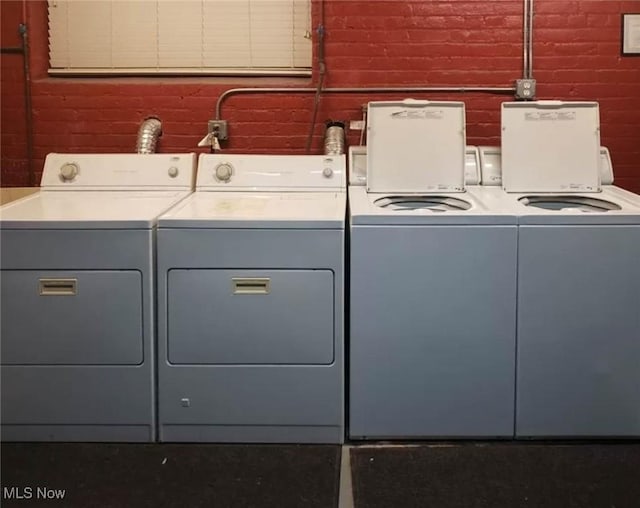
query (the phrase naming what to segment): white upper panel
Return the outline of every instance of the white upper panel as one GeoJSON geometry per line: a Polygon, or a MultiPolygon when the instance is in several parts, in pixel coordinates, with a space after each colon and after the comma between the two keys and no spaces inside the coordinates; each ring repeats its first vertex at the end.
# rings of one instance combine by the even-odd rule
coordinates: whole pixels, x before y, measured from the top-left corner
{"type": "Polygon", "coordinates": [[[598,192],[600,185],[599,156],[600,145],[599,116],[598,103],[591,102],[537,101],[539,102],[515,102],[502,104],[502,170],[503,188],[508,192],[598,192]]]}
{"type": "Polygon", "coordinates": [[[610,153],[607,147],[600,147],[600,165],[601,185],[613,185],[614,181],[614,177],[613,166],[611,158],[610,153]]]}
{"type": "Polygon", "coordinates": [[[186,154],[64,154],[50,153],[46,158],[40,187],[50,190],[137,190],[193,189],[196,158],[194,153],[186,154]]]}
{"type": "Polygon", "coordinates": [[[348,149],[349,158],[348,162],[349,172],[349,176],[348,181],[349,185],[366,185],[367,175],[367,146],[350,146],[348,149]]]}
{"type": "MultiPolygon", "coordinates": [[[[367,146],[349,146],[349,185],[366,185],[367,179],[367,146]]],[[[465,156],[465,172],[464,177],[465,185],[476,185],[480,184],[481,173],[480,172],[480,161],[478,149],[474,146],[467,146],[465,156]]]]}
{"type": "Polygon", "coordinates": [[[483,186],[502,186],[502,180],[501,147],[485,146],[478,146],[480,161],[481,181],[483,186]]]}
{"type": "Polygon", "coordinates": [[[197,189],[215,191],[261,190],[278,191],[302,190],[323,191],[344,191],[346,187],[346,157],[342,155],[335,156],[315,155],[257,155],[235,154],[201,154],[198,162],[197,189]]]}
{"type": "MultiPolygon", "coordinates": [[[[483,186],[502,186],[502,174],[501,151],[501,147],[485,146],[479,146],[480,159],[481,181],[483,186]]],[[[601,185],[613,185],[614,181],[614,175],[612,162],[610,153],[607,147],[602,146],[600,149],[600,167],[601,185]]]]}
{"type": "Polygon", "coordinates": [[[427,192],[462,192],[464,188],[465,156],[465,111],[463,102],[432,102],[407,99],[403,101],[370,102],[368,106],[367,149],[367,189],[372,192],[422,193],[427,192]]]}

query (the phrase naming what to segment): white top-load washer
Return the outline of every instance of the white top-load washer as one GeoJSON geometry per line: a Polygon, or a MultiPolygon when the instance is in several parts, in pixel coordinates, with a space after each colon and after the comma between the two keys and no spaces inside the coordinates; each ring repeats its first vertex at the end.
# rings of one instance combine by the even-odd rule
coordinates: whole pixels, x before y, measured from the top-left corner
{"type": "Polygon", "coordinates": [[[516,435],[522,437],[627,437],[640,435],[640,323],[637,299],[640,278],[640,197],[611,185],[601,185],[602,163],[598,104],[594,102],[539,101],[528,103],[504,103],[502,109],[502,185],[517,209],[519,217],[518,278],[518,358],[516,435]]]}
{"type": "Polygon", "coordinates": [[[466,147],[464,103],[458,102],[403,101],[370,103],[368,109],[366,185],[349,185],[350,253],[350,436],[355,439],[441,437],[512,436],[514,415],[516,256],[517,234],[516,217],[500,196],[485,195],[483,187],[465,185],[466,147]]]}
{"type": "Polygon", "coordinates": [[[200,156],[196,193],[161,218],[158,237],[159,415],[160,439],[164,441],[257,442],[342,442],[344,433],[343,324],[344,231],[346,207],[345,156],[320,156],[215,154],[200,156]]]}
{"type": "Polygon", "coordinates": [[[2,439],[25,441],[55,440],[66,441],[151,441],[155,439],[154,290],[154,248],[156,218],[192,192],[195,169],[195,154],[164,155],[108,154],[49,154],[45,162],[40,192],[0,207],[2,348],[2,439]]]}

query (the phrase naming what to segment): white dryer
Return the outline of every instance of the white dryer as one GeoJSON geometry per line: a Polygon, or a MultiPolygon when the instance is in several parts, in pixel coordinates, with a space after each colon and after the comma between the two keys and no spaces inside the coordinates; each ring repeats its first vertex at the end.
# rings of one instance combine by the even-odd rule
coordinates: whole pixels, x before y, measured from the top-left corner
{"type": "Polygon", "coordinates": [[[161,441],[341,443],[344,435],[344,353],[343,326],[344,230],[346,209],[345,156],[213,155],[200,156],[196,192],[177,208],[160,218],[158,240],[159,418],[161,441]]]}
{"type": "Polygon", "coordinates": [[[454,102],[405,101],[369,103],[368,114],[366,185],[349,186],[350,246],[350,319],[349,436],[354,439],[394,439],[452,437],[509,437],[513,436],[515,376],[516,219],[499,197],[485,197],[482,187],[465,186],[465,124],[464,103],[454,102]]]}
{"type": "Polygon", "coordinates": [[[2,441],[151,441],[155,439],[155,375],[154,250],[156,218],[191,193],[195,168],[195,155],[122,155],[51,154],[46,157],[40,192],[4,206],[0,210],[1,267],[2,441]]]}
{"type": "Polygon", "coordinates": [[[523,437],[636,437],[640,434],[640,310],[638,302],[640,283],[640,197],[611,185],[601,185],[602,173],[598,103],[541,101],[528,103],[504,103],[502,109],[502,184],[519,209],[518,288],[518,344],[516,436],[523,437]]]}

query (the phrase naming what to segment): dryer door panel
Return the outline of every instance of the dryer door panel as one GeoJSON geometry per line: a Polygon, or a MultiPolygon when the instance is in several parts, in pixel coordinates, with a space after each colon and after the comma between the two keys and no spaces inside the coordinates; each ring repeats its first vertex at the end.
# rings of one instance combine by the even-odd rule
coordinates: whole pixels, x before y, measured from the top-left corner
{"type": "Polygon", "coordinates": [[[640,305],[637,300],[640,289],[640,226],[521,226],[519,233],[517,392],[516,435],[524,437],[555,437],[640,436],[640,305]]]}
{"type": "Polygon", "coordinates": [[[173,364],[327,364],[334,362],[334,288],[333,273],[328,270],[250,270],[174,269],[168,273],[168,361],[173,364]]]}
{"type": "Polygon", "coordinates": [[[2,270],[1,283],[1,301],[2,365],[136,365],[143,363],[142,286],[142,277],[139,271],[64,271],[2,270]]]}

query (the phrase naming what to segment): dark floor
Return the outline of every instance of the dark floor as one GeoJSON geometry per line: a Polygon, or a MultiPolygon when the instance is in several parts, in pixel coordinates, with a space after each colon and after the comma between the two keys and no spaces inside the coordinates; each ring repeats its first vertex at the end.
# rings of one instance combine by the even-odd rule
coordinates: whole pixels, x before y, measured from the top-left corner
{"type": "MultiPolygon", "coordinates": [[[[250,445],[228,445],[4,443],[1,448],[2,507],[143,508],[147,507],[282,508],[337,508],[341,450],[338,446],[250,445]],[[43,489],[64,489],[64,499],[58,500],[37,498],[43,489]],[[31,487],[31,499],[16,500],[17,495],[28,496],[31,487]]],[[[355,508],[640,508],[640,442],[587,443],[494,443],[432,443],[384,446],[367,444],[350,448],[355,508]]]]}
{"type": "Polygon", "coordinates": [[[183,445],[51,444],[3,443],[0,450],[1,460],[2,508],[9,507],[129,508],[191,508],[204,507],[227,508],[327,508],[337,506],[340,459],[340,446],[200,445],[183,445]],[[66,490],[64,500],[39,500],[37,487],[66,490]],[[7,488],[18,487],[23,495],[28,493],[23,487],[32,487],[31,499],[16,500],[16,491],[8,492],[7,488]]]}
{"type": "Polygon", "coordinates": [[[528,444],[509,443],[469,444],[450,446],[364,447],[352,448],[351,454],[355,508],[619,508],[640,508],[640,443],[592,444],[528,444]]]}

